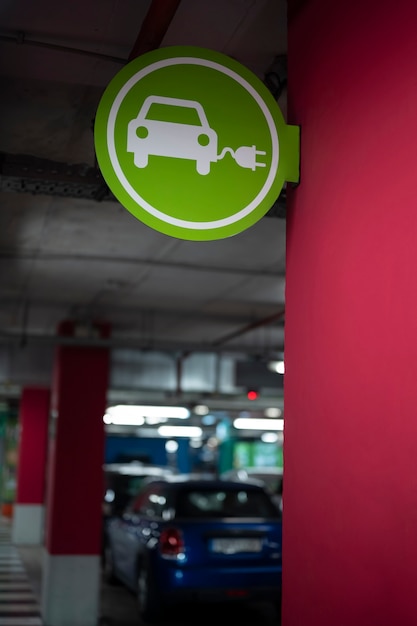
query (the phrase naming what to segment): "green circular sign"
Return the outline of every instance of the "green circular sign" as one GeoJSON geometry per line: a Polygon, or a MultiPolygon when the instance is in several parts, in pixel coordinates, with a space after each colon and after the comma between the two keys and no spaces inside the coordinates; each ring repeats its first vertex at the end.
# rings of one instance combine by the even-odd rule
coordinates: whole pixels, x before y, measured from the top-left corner
{"type": "Polygon", "coordinates": [[[127,64],[114,78],[104,92],[97,111],[95,123],[95,145],[98,162],[104,178],[115,196],[132,214],[152,228],[174,237],[191,240],[211,240],[231,236],[251,226],[269,210],[277,198],[285,181],[294,179],[294,156],[286,160],[282,152],[293,153],[294,134],[287,129],[297,129],[286,125],[276,101],[261,81],[244,66],[223,54],[196,47],[167,47],[145,54],[127,64]]]}

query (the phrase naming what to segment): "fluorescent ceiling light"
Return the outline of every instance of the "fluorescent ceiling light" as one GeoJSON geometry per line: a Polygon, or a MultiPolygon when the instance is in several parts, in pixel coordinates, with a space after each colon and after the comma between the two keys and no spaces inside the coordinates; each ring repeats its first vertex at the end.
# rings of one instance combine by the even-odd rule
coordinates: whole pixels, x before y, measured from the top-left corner
{"type": "Polygon", "coordinates": [[[270,432],[266,432],[261,435],[261,440],[266,443],[275,443],[277,442],[279,437],[278,434],[279,433],[270,432]]]}
{"type": "Polygon", "coordinates": [[[237,429],[252,430],[282,431],[284,427],[284,419],[272,419],[250,418],[238,418],[233,422],[233,426],[237,429]]]}
{"type": "Polygon", "coordinates": [[[123,415],[113,415],[106,413],[103,418],[104,423],[109,424],[128,426],[140,426],[144,424],[145,420],[143,416],[139,415],[127,415],[129,414],[123,415]]]}
{"type": "Polygon", "coordinates": [[[272,361],[268,363],[268,368],[272,371],[280,374],[284,374],[285,372],[285,367],[284,362],[285,361],[282,360],[278,361],[272,361]]]}
{"type": "Polygon", "coordinates": [[[196,426],[171,426],[168,425],[164,426],[160,426],[158,429],[158,435],[165,437],[201,437],[203,432],[201,428],[196,426]]]}
{"type": "Polygon", "coordinates": [[[276,407],[268,407],[270,408],[266,408],[264,412],[265,417],[272,418],[276,418],[281,417],[282,413],[282,411],[280,408],[276,407]]]}
{"type": "Polygon", "coordinates": [[[186,407],[174,406],[119,405],[108,407],[105,417],[103,421],[108,424],[129,425],[142,425],[146,417],[148,423],[158,423],[158,421],[164,421],[168,418],[186,419],[190,416],[190,412],[186,407]]]}
{"type": "Polygon", "coordinates": [[[118,405],[108,408],[106,412],[111,414],[116,413],[137,413],[145,417],[160,417],[184,419],[190,417],[190,411],[186,407],[176,406],[164,406],[142,405],[118,405]]]}
{"type": "Polygon", "coordinates": [[[164,417],[152,416],[148,416],[145,418],[146,424],[150,425],[154,425],[166,422],[168,418],[164,417]]]}
{"type": "Polygon", "coordinates": [[[193,410],[196,415],[207,415],[209,412],[209,410],[208,406],[204,405],[196,405],[193,410]]]}

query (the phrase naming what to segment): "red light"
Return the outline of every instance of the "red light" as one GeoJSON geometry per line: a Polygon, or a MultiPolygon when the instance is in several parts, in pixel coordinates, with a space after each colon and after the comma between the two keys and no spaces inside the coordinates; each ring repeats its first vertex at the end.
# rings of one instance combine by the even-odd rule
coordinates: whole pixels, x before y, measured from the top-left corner
{"type": "Polygon", "coordinates": [[[254,390],[251,390],[247,392],[247,398],[250,400],[254,400],[258,398],[258,392],[254,390]]]}
{"type": "Polygon", "coordinates": [[[174,528],[170,528],[162,531],[159,541],[160,552],[163,557],[168,558],[174,558],[183,553],[184,551],[184,544],[182,534],[180,530],[174,528]]]}

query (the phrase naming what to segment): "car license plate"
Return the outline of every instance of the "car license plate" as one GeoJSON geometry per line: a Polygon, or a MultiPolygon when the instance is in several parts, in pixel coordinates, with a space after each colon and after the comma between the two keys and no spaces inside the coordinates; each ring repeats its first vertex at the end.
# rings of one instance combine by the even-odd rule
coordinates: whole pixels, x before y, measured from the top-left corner
{"type": "Polygon", "coordinates": [[[217,538],[212,540],[211,547],[212,551],[216,553],[227,554],[233,554],[245,552],[255,553],[261,551],[262,545],[261,539],[257,538],[217,538]]]}

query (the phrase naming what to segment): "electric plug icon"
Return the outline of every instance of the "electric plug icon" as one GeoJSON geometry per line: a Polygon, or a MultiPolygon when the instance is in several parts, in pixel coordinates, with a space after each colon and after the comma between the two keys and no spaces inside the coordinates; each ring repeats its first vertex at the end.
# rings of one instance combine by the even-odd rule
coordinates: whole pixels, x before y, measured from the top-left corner
{"type": "Polygon", "coordinates": [[[267,164],[257,161],[257,156],[262,156],[266,155],[266,151],[257,150],[255,145],[250,146],[241,146],[235,150],[229,147],[225,147],[218,156],[216,160],[220,161],[228,153],[232,156],[236,163],[241,167],[255,171],[257,167],[266,167],[267,164]]]}
{"type": "Polygon", "coordinates": [[[253,171],[255,171],[257,167],[266,167],[266,163],[258,162],[257,160],[257,156],[265,156],[266,152],[261,150],[257,150],[255,145],[250,146],[242,146],[237,149],[234,153],[234,158],[236,162],[240,167],[250,169],[253,171]]]}

